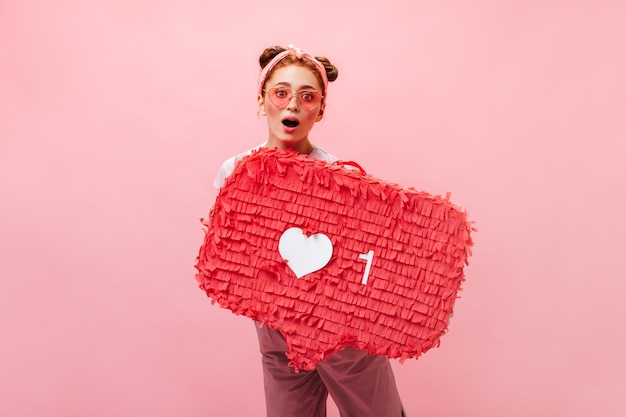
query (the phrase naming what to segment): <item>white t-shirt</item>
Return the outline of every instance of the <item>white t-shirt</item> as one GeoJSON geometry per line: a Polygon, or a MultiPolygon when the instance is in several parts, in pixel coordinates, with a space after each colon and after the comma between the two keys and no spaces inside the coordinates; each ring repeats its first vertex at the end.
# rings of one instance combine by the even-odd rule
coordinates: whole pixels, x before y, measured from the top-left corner
{"type": "MultiPolygon", "coordinates": [[[[219,169],[213,184],[215,188],[219,190],[224,183],[226,178],[233,172],[236,165],[242,158],[250,154],[253,150],[257,150],[265,145],[263,144],[242,153],[236,155],[226,160],[219,169]]],[[[330,163],[334,163],[338,160],[336,157],[319,147],[315,146],[313,151],[308,156],[316,159],[323,160],[330,163]]]]}

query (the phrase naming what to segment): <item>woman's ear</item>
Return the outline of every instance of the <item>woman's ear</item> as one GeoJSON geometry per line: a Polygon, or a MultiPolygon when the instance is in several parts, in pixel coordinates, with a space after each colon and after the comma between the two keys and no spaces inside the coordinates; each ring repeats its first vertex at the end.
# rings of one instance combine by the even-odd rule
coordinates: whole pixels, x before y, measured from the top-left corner
{"type": "Polygon", "coordinates": [[[266,116],[266,112],[264,99],[263,95],[258,95],[257,102],[258,100],[258,114],[262,116],[266,116]]]}
{"type": "Polygon", "coordinates": [[[318,113],[315,121],[318,122],[322,120],[324,114],[325,108],[325,102],[322,102],[320,108],[319,112],[318,113]]]}

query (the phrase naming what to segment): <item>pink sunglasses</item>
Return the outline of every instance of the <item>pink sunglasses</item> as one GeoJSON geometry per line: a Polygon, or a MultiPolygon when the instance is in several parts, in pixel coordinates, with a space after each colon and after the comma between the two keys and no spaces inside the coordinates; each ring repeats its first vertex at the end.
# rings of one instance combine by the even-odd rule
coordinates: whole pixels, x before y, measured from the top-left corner
{"type": "Polygon", "coordinates": [[[301,90],[296,93],[287,88],[278,86],[268,89],[268,96],[271,102],[278,108],[283,109],[287,107],[295,95],[297,95],[299,103],[304,109],[309,110],[313,109],[322,102],[323,96],[320,92],[313,90],[301,90]]]}

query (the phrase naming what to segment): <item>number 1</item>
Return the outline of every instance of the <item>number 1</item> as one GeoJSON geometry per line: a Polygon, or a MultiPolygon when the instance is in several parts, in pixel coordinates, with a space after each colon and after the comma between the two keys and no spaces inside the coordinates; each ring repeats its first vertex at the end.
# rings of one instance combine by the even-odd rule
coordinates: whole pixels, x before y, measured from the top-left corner
{"type": "Polygon", "coordinates": [[[375,251],[371,250],[366,254],[361,254],[360,253],[359,258],[367,261],[363,277],[361,282],[363,285],[367,285],[369,275],[373,258],[374,252],[375,251]]]}

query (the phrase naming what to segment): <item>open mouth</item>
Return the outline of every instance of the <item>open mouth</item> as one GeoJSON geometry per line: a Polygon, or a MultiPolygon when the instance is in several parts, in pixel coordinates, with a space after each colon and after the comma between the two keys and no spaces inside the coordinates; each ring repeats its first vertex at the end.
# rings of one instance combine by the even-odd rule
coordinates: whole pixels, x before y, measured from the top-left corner
{"type": "Polygon", "coordinates": [[[291,128],[294,128],[298,126],[299,125],[299,121],[295,119],[284,119],[282,122],[284,126],[291,128]]]}

